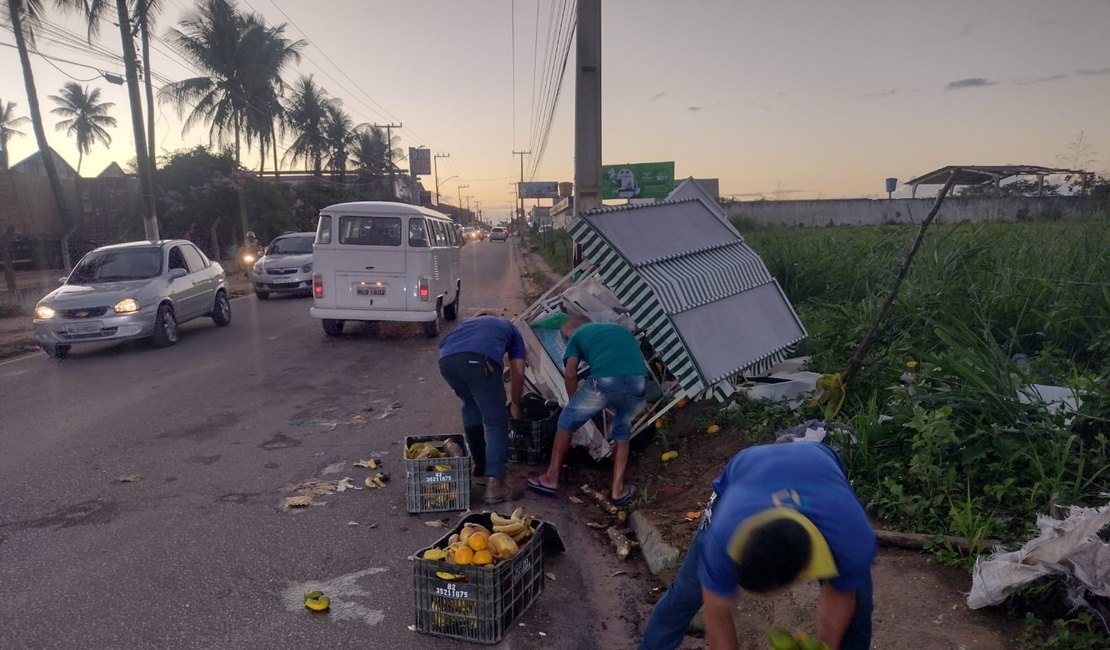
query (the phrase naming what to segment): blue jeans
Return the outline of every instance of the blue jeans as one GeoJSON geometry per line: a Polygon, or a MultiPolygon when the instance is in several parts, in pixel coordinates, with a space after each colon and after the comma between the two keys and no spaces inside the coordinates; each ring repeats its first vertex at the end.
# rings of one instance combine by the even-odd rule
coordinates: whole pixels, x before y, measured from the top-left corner
{"type": "Polygon", "coordinates": [[[442,358],[439,363],[442,376],[462,402],[462,418],[464,430],[476,468],[487,476],[503,480],[507,477],[507,464],[509,425],[505,391],[500,365],[477,353],[459,353],[442,358]]]}
{"type": "MultiPolygon", "coordinates": [[[[698,574],[702,545],[708,536],[700,529],[693,539],[682,564],[673,582],[651,612],[639,650],[673,650],[681,644],[690,622],[702,606],[701,586],[698,574]]],[[[857,604],[854,616],[840,646],[842,650],[867,650],[870,646],[872,627],[872,584],[869,576],[865,586],[856,593],[857,604]]]]}
{"type": "Polygon", "coordinates": [[[558,429],[573,433],[605,408],[612,407],[615,411],[613,426],[611,434],[613,440],[619,442],[629,441],[631,434],[631,420],[644,404],[646,376],[618,376],[612,377],[587,378],[577,390],[559,417],[558,429]]]}

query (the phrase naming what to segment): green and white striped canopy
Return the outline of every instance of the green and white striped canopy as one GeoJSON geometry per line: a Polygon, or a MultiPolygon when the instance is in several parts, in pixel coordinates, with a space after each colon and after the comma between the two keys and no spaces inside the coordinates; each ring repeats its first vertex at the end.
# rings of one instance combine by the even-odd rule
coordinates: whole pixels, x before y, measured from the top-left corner
{"type": "Polygon", "coordinates": [[[782,360],[790,349],[805,337],[805,330],[779,286],[760,259],[729,224],[697,198],[648,204],[607,207],[578,215],[568,230],[593,265],[599,278],[622,303],[689,397],[709,393],[721,399],[735,392],[738,376],[764,371],[782,360]]]}

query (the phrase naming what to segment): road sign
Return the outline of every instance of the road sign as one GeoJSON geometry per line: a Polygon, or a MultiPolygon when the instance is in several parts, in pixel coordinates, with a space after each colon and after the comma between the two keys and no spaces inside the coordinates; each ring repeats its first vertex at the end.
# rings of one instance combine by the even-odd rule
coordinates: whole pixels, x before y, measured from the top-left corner
{"type": "Polygon", "coordinates": [[[674,161],[602,166],[602,199],[665,198],[674,188],[674,161]]]}

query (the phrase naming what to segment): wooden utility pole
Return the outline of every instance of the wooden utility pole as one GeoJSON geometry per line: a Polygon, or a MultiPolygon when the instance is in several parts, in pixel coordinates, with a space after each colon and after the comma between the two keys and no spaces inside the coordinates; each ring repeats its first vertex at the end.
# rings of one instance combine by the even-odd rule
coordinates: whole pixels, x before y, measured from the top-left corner
{"type": "Polygon", "coordinates": [[[444,154],[433,154],[434,177],[436,196],[436,202],[437,208],[440,203],[439,183],[438,176],[438,158],[449,158],[451,153],[446,153],[444,154]]]}
{"type": "MultiPolygon", "coordinates": [[[[601,207],[602,123],[602,94],[601,71],[602,55],[601,0],[577,0],[576,58],[575,133],[575,156],[574,214],[601,207]]],[[[581,256],[576,247],[574,263],[578,263],[581,256]]]]}
{"type": "Polygon", "coordinates": [[[513,221],[517,224],[517,234],[523,236],[524,206],[524,201],[522,189],[522,185],[524,181],[524,176],[523,159],[524,155],[530,155],[532,151],[517,151],[513,150],[513,155],[520,155],[520,183],[517,187],[517,196],[518,202],[517,219],[513,221]]]}
{"type": "Polygon", "coordinates": [[[153,174],[145,135],[139,83],[138,78],[136,56],[128,8],[128,0],[116,0],[118,25],[120,30],[131,114],[141,195],[145,210],[143,217],[145,235],[148,240],[155,241],[159,239],[156,205],[153,190],[153,174]]]}

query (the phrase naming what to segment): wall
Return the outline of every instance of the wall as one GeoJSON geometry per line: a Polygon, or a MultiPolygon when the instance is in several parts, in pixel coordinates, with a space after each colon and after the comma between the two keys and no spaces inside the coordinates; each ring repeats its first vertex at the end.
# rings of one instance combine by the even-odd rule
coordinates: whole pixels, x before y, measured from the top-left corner
{"type": "MultiPolygon", "coordinates": [[[[748,219],[760,225],[812,226],[817,227],[832,225],[877,225],[887,223],[920,223],[927,215],[933,204],[933,198],[914,199],[858,199],[759,201],[741,202],[725,205],[730,218],[748,219]]],[[[1067,219],[1088,217],[1097,212],[1099,207],[1089,197],[1027,197],[971,198],[950,197],[945,200],[935,221],[940,223],[1004,221],[1011,222],[1027,219],[1067,219]]]]}

